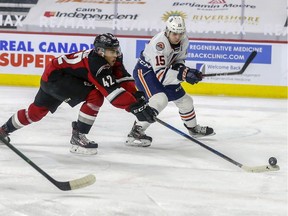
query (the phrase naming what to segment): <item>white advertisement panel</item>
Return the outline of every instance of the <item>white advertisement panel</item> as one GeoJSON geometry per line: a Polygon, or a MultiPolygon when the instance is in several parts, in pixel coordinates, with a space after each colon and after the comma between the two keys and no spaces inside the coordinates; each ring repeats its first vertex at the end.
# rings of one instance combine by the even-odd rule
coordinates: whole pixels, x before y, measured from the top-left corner
{"type": "MultiPolygon", "coordinates": [[[[287,44],[275,44],[236,42],[195,41],[190,41],[185,65],[196,68],[202,68],[205,64],[206,73],[237,71],[242,67],[245,61],[252,51],[257,50],[258,54],[243,75],[204,78],[203,82],[214,83],[247,84],[282,86],[287,86],[287,44]]],[[[0,34],[0,73],[11,74],[36,74],[41,75],[45,66],[52,58],[67,53],[75,52],[80,50],[93,48],[94,36],[57,35],[45,34],[18,34],[14,33],[8,34],[0,34]]],[[[149,41],[148,39],[119,37],[122,51],[124,55],[124,62],[128,71],[131,73],[141,52],[149,41]]]]}
{"type": "MultiPolygon", "coordinates": [[[[109,30],[113,30],[119,34],[145,35],[149,35],[150,32],[162,30],[164,26],[164,22],[169,15],[178,14],[185,18],[187,25],[187,31],[190,36],[194,33],[201,34],[231,34],[244,36],[248,33],[258,33],[262,35],[287,36],[287,24],[285,28],[285,22],[287,22],[287,0],[281,0],[270,1],[256,0],[201,0],[187,1],[183,0],[179,1],[171,0],[160,1],[150,0],[120,0],[116,1],[112,0],[47,0],[39,2],[32,7],[24,20],[18,19],[17,26],[17,30],[26,31],[65,32],[82,33],[101,32],[109,30]]],[[[1,23],[3,26],[11,24],[7,15],[5,18],[0,16],[1,23]]]]}

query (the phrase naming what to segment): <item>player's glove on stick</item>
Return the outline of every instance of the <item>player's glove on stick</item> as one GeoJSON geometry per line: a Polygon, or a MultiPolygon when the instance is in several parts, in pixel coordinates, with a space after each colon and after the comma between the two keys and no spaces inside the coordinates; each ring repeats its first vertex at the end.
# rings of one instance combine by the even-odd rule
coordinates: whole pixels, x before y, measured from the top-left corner
{"type": "Polygon", "coordinates": [[[135,91],[137,92],[133,93],[133,95],[136,99],[137,101],[142,99],[143,100],[145,101],[146,100],[145,97],[145,93],[142,91],[135,91]]]}
{"type": "Polygon", "coordinates": [[[198,82],[202,80],[202,74],[199,70],[195,69],[192,69],[188,67],[180,67],[179,70],[179,74],[178,72],[177,79],[180,80],[185,81],[193,85],[193,84],[197,84],[198,82]]]}
{"type": "Polygon", "coordinates": [[[130,105],[130,107],[131,113],[132,113],[136,116],[139,121],[146,121],[150,123],[154,123],[155,122],[155,118],[157,114],[157,112],[147,104],[145,100],[141,99],[136,102],[130,105]]]}

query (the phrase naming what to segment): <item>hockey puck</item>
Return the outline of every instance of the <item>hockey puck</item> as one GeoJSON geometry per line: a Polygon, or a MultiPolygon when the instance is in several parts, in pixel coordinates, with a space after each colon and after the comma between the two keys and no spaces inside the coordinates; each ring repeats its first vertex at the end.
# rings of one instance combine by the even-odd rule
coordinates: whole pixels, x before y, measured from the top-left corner
{"type": "Polygon", "coordinates": [[[272,166],[275,166],[277,163],[277,159],[274,157],[270,157],[268,162],[270,162],[268,163],[272,166]]]}

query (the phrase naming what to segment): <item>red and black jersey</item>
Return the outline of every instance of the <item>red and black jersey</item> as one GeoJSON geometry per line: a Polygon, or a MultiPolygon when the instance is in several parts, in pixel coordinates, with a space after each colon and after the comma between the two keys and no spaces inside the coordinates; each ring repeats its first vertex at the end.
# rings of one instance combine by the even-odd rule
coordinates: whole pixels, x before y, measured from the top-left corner
{"type": "Polygon", "coordinates": [[[92,84],[100,91],[102,95],[106,97],[113,106],[120,108],[130,111],[128,106],[137,101],[133,95],[137,91],[136,89],[134,80],[124,67],[121,57],[117,58],[116,63],[111,67],[108,63],[103,57],[98,55],[93,49],[78,52],[61,56],[52,60],[50,64],[46,67],[41,79],[45,82],[52,82],[63,76],[68,75],[72,76],[92,84]]]}

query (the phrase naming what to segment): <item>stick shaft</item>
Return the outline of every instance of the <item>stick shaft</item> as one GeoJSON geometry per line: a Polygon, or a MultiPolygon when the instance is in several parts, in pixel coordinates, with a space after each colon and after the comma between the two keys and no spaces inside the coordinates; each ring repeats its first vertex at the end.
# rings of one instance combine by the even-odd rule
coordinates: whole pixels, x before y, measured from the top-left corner
{"type": "Polygon", "coordinates": [[[0,140],[14,152],[19,156],[31,166],[46,178],[52,183],[55,184],[55,180],[43,170],[32,161],[20,151],[15,147],[11,144],[5,140],[1,140],[3,139],[0,140]]]}
{"type": "Polygon", "coordinates": [[[19,156],[25,161],[42,175],[59,189],[63,191],[67,191],[76,189],[88,186],[94,183],[96,180],[94,175],[88,175],[79,179],[74,179],[76,180],[62,182],[58,181],[53,178],[38,166],[20,151],[6,140],[4,138],[0,137],[0,141],[3,143],[19,156]]]}
{"type": "Polygon", "coordinates": [[[275,171],[279,170],[280,168],[278,165],[272,166],[271,165],[255,166],[254,167],[246,166],[236,161],[220,152],[212,148],[197,140],[181,131],[172,126],[165,122],[157,118],[155,118],[157,122],[161,124],[184,137],[206,149],[220,157],[233,164],[239,167],[243,170],[247,172],[254,172],[258,173],[262,172],[275,171]]]}
{"type": "Polygon", "coordinates": [[[242,68],[240,69],[242,70],[237,71],[225,72],[213,73],[207,74],[203,74],[203,77],[220,76],[231,75],[238,75],[243,74],[246,69],[250,64],[256,56],[257,54],[256,50],[255,52],[254,50],[249,56],[245,62],[242,68]]]}
{"type": "Polygon", "coordinates": [[[237,166],[241,168],[243,165],[240,163],[234,160],[218,151],[212,148],[197,140],[183,132],[156,117],[156,121],[161,124],[175,132],[188,139],[199,145],[204,148],[215,154],[220,157],[237,166]]]}

